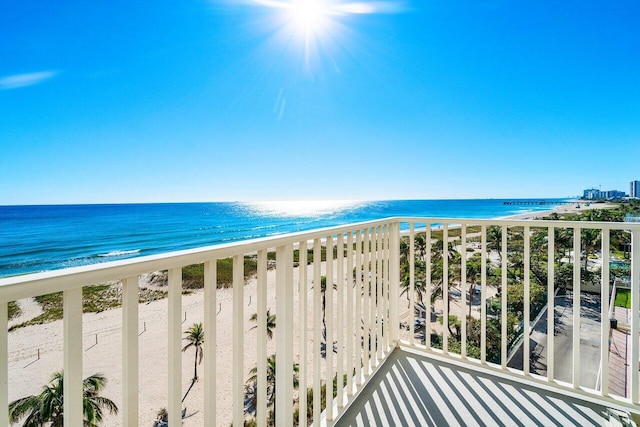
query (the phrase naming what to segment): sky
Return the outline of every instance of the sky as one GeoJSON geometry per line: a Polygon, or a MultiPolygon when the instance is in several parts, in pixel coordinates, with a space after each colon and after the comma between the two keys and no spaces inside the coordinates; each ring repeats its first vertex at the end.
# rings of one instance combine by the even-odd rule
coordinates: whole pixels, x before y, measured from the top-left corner
{"type": "Polygon", "coordinates": [[[578,195],[586,188],[629,190],[629,181],[640,179],[640,2],[635,0],[603,1],[476,1],[412,0],[367,1],[347,0],[193,0],[146,2],[115,1],[105,2],[4,0],[0,17],[0,205],[36,204],[286,200],[315,199],[347,200],[560,197],[578,195]]]}

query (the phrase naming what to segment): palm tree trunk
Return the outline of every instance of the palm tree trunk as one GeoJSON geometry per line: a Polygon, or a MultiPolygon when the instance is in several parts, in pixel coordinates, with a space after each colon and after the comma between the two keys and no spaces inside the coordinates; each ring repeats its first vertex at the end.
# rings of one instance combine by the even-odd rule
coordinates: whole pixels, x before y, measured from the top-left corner
{"type": "Polygon", "coordinates": [[[197,381],[198,381],[197,369],[198,353],[199,355],[198,348],[196,347],[194,363],[194,376],[190,385],[181,402],[185,402],[184,401],[192,388],[197,381]]]}
{"type": "Polygon", "coordinates": [[[196,383],[197,379],[193,378],[191,383],[190,386],[186,392],[184,396],[181,401],[181,403],[183,403],[194,385],[196,383]]]}
{"type": "Polygon", "coordinates": [[[199,352],[197,346],[196,348],[194,362],[194,376],[193,380],[196,382],[198,381],[197,368],[198,356],[199,352]]]}

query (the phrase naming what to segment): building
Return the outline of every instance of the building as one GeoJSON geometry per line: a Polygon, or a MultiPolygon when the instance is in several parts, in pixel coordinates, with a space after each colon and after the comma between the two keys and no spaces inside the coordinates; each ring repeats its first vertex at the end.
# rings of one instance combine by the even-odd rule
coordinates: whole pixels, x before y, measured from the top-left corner
{"type": "MultiPolygon", "coordinates": [[[[585,189],[583,192],[583,199],[590,200],[605,200],[618,199],[628,196],[623,191],[615,190],[602,191],[602,190],[593,188],[589,189],[585,189]]],[[[637,182],[640,184],[640,182],[634,181],[637,182]]]]}
{"type": "Polygon", "coordinates": [[[597,199],[599,198],[600,190],[591,188],[593,189],[585,189],[583,192],[583,199],[594,200],[592,199],[597,199]]]}
{"type": "Polygon", "coordinates": [[[640,198],[640,181],[636,180],[630,182],[630,192],[629,194],[631,198],[640,198]]]}

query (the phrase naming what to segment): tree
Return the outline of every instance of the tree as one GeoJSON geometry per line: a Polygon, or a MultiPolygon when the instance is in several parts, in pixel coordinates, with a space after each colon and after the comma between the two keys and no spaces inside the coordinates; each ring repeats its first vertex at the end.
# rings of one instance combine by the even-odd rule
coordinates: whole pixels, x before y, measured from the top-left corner
{"type": "MultiPolygon", "coordinates": [[[[474,289],[475,284],[479,282],[481,278],[482,265],[481,264],[481,255],[478,253],[468,259],[466,266],[466,277],[468,286],[469,304],[469,310],[468,317],[471,317],[474,289]]],[[[462,288],[464,291],[464,286],[462,288]]]]}
{"type": "MultiPolygon", "coordinates": [[[[421,304],[423,301],[423,296],[426,292],[426,281],[424,280],[418,279],[415,277],[424,276],[426,272],[426,266],[425,262],[417,260],[415,263],[414,278],[414,291],[418,298],[418,300],[421,304]]],[[[409,270],[403,273],[401,278],[400,287],[403,289],[399,296],[406,293],[408,302],[410,300],[410,296],[409,292],[410,288],[410,275],[409,270]]]]}
{"type": "Polygon", "coordinates": [[[400,247],[399,252],[400,250],[400,255],[401,263],[408,263],[408,261],[410,254],[410,247],[406,239],[401,239],[400,242],[400,247]]]}
{"type": "Polygon", "coordinates": [[[183,333],[187,335],[182,339],[188,342],[182,349],[182,353],[192,347],[195,349],[194,362],[194,375],[190,386],[182,400],[183,403],[194,384],[198,381],[197,365],[202,362],[203,354],[202,346],[204,342],[204,338],[203,323],[195,323],[183,333]]]}
{"type": "MultiPolygon", "coordinates": [[[[273,330],[276,326],[276,315],[271,313],[269,308],[266,315],[266,331],[268,339],[273,339],[273,330]]],[[[251,321],[257,322],[258,318],[258,313],[254,313],[250,318],[250,322],[251,321]]],[[[256,329],[257,325],[251,328],[252,329],[256,329]]]]}
{"type": "Polygon", "coordinates": [[[571,250],[573,243],[573,230],[569,228],[557,228],[554,230],[555,236],[555,242],[557,257],[560,258],[567,256],[567,253],[571,250]]]}
{"type": "MultiPolygon", "coordinates": [[[[276,418],[275,410],[276,404],[276,355],[274,354],[267,358],[266,375],[267,399],[267,406],[272,409],[269,419],[275,420],[276,418]]],[[[257,388],[258,370],[257,366],[250,370],[250,375],[245,385],[245,409],[247,412],[255,414],[257,406],[257,388]]],[[[292,379],[294,388],[297,388],[299,383],[298,375],[299,369],[299,365],[295,363],[293,365],[293,377],[292,379]]]]}
{"type": "Polygon", "coordinates": [[[501,263],[502,259],[502,253],[501,249],[502,243],[502,231],[501,227],[497,226],[491,226],[487,228],[486,239],[487,243],[486,246],[488,251],[492,251],[497,253],[501,263]]]}
{"type": "MultiPolygon", "coordinates": [[[[16,423],[25,418],[23,427],[41,427],[50,424],[51,427],[62,427],[64,422],[63,405],[63,382],[64,378],[63,371],[53,373],[48,385],[44,386],[40,394],[17,399],[9,404],[9,419],[11,423],[16,423]]],[[[102,422],[105,409],[114,415],[118,413],[118,409],[115,403],[109,399],[99,395],[107,382],[106,378],[101,374],[95,374],[83,379],[83,403],[84,427],[96,427],[102,422]]]]}
{"type": "Polygon", "coordinates": [[[600,230],[596,229],[583,229],[581,235],[581,241],[583,249],[585,254],[584,259],[584,264],[582,268],[587,269],[588,265],[588,260],[590,256],[594,254],[600,247],[600,230]]]}
{"type": "Polygon", "coordinates": [[[419,259],[424,260],[427,251],[428,243],[426,240],[426,238],[425,234],[417,234],[415,237],[414,241],[414,245],[416,253],[419,257],[419,259]]]}
{"type": "MultiPolygon", "coordinates": [[[[320,290],[322,299],[322,306],[321,304],[322,312],[323,334],[326,338],[326,296],[327,284],[327,280],[326,276],[321,276],[321,286],[320,290]]],[[[337,290],[337,285],[333,284],[332,288],[337,290]]]]}

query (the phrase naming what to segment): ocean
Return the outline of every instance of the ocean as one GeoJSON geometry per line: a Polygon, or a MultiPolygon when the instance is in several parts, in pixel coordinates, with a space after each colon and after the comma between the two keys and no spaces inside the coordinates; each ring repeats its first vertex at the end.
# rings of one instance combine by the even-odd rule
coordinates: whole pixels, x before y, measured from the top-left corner
{"type": "MultiPolygon", "coordinates": [[[[461,218],[492,218],[551,209],[550,205],[506,205],[502,199],[479,200],[405,200],[383,201],[262,202],[252,203],[237,202],[154,204],[70,205],[34,206],[0,206],[0,277],[47,271],[224,243],[395,216],[415,216],[461,218]]],[[[543,199],[548,202],[557,202],[565,199],[543,199]]]]}

